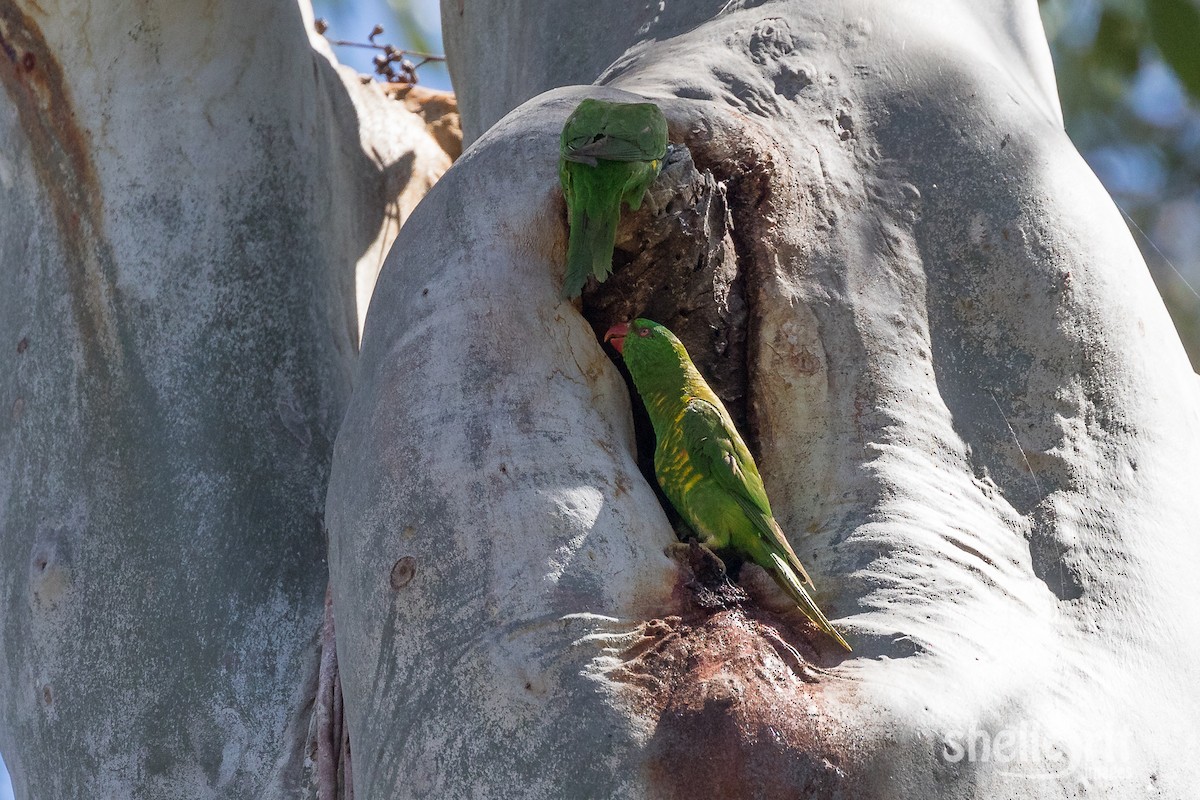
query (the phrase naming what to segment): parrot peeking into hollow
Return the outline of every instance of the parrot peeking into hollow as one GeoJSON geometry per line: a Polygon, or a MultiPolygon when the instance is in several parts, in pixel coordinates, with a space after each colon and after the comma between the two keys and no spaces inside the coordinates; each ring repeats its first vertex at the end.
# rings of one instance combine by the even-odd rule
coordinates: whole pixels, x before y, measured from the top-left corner
{"type": "Polygon", "coordinates": [[[639,209],[645,193],[660,171],[668,143],[666,119],[654,103],[617,103],[585,98],[566,121],[560,139],[559,175],[568,210],[569,240],[563,295],[567,299],[580,295],[589,273],[602,283],[610,274],[617,227],[623,202],[633,210],[639,209]]]}
{"type": "Polygon", "coordinates": [[[654,459],[656,477],[666,495],[703,544],[711,549],[731,549],[767,570],[817,627],[837,641],[847,651],[852,649],[819,608],[808,592],[814,585],[773,516],[758,468],[722,403],[697,370],[680,340],[664,326],[645,319],[614,325],[603,337],[621,354],[650,416],[656,439],[654,459]]]}

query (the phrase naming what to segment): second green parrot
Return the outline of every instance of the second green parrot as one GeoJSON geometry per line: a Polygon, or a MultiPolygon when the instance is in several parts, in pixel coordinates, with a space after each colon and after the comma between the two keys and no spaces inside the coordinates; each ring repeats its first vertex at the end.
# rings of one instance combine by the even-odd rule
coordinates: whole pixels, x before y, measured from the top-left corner
{"type": "Polygon", "coordinates": [[[679,339],[664,327],[645,318],[612,326],[604,336],[622,355],[650,417],[657,441],[654,458],[656,476],[665,494],[704,545],[714,549],[731,549],[767,570],[818,628],[849,650],[850,646],[832,625],[809,594],[814,585],[773,516],[758,468],[722,403],[699,373],[679,339]]]}
{"type": "Polygon", "coordinates": [[[567,205],[570,231],[563,296],[569,298],[579,295],[590,273],[602,283],[610,273],[617,226],[622,202],[634,210],[639,209],[645,192],[657,176],[667,151],[667,123],[661,111],[654,103],[617,103],[585,98],[567,119],[560,138],[559,175],[567,205]]]}

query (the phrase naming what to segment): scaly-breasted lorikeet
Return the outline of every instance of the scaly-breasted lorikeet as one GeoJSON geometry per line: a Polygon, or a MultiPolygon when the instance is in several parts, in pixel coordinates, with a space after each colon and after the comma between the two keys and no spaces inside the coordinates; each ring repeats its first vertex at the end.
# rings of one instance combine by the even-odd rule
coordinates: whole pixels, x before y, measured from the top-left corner
{"type": "Polygon", "coordinates": [[[850,647],[814,602],[806,588],[813,588],[811,580],[774,518],[757,466],[722,403],[697,370],[679,339],[664,327],[645,318],[612,326],[605,336],[622,355],[650,417],[656,438],[655,473],[663,491],[703,544],[713,549],[730,548],[767,570],[816,626],[849,651],[850,647]]]}
{"type": "Polygon", "coordinates": [[[617,226],[623,201],[633,210],[639,209],[646,190],[657,176],[667,151],[667,123],[661,111],[654,103],[621,103],[584,99],[567,120],[560,138],[559,174],[568,209],[569,239],[563,297],[579,296],[589,273],[602,283],[610,273],[617,226]]]}

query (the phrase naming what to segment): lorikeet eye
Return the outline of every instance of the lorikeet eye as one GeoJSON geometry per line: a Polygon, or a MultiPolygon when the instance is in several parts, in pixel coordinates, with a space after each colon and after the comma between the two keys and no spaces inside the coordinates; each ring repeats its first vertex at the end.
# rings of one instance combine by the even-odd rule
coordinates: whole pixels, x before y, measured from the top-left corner
{"type": "Polygon", "coordinates": [[[638,330],[638,335],[643,338],[649,336],[651,332],[650,329],[645,328],[638,330]]]}

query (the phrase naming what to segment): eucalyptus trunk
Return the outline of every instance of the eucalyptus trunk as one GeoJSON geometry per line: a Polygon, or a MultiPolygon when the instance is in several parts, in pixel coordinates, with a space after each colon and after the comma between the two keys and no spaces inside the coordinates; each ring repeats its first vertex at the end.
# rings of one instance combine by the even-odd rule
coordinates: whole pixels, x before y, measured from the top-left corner
{"type": "Polygon", "coordinates": [[[414,209],[451,157],[444,126],[334,64],[307,11],[286,2],[110,4],[16,0],[0,11],[0,343],[8,353],[0,401],[0,741],[20,800],[97,797],[332,798],[352,778],[355,797],[910,798],[1190,797],[1200,780],[1199,607],[1190,574],[1200,555],[1200,387],[1120,216],[1065,136],[1035,2],[762,2],[444,2],[446,39],[470,148],[414,209]],[[809,629],[762,572],[744,565],[731,583],[701,551],[673,546],[677,535],[644,468],[648,432],[598,331],[640,313],[675,329],[734,415],[757,458],[777,517],[818,585],[817,600],[856,649],[846,655],[809,629]],[[584,96],[659,102],[679,148],[644,208],[621,228],[614,277],[573,304],[559,299],[567,233],[555,162],[562,121],[584,96]],[[359,320],[389,246],[357,357],[359,320]]]}
{"type": "Polygon", "coordinates": [[[291,2],[190,3],[17,0],[0,4],[0,426],[0,741],[18,798],[291,798],[310,791],[310,731],[327,574],[323,508],[333,439],[348,398],[358,337],[356,284],[369,285],[402,218],[449,162],[420,117],[331,61],[324,43],[310,40],[311,12],[291,2]]]}
{"type": "MultiPolygon", "coordinates": [[[[328,509],[334,601],[358,797],[1052,798],[1070,795],[1187,797],[1200,782],[1196,761],[1200,608],[1191,584],[1200,549],[1199,385],[1121,217],[1065,136],[1036,3],[943,1],[910,9],[890,2],[550,3],[442,4],[469,149],[424,200],[392,249],[367,323],[355,392],[337,442],[328,509]],[[818,586],[818,601],[856,648],[846,656],[812,633],[750,566],[742,568],[743,601],[691,554],[670,555],[675,534],[639,461],[627,386],[596,336],[610,323],[641,313],[680,332],[702,371],[718,376],[756,455],[777,515],[818,586]],[[657,101],[723,214],[707,227],[680,225],[656,264],[638,259],[648,233],[625,231],[614,278],[573,305],[559,299],[566,231],[556,172],[558,130],[581,97],[657,101]],[[700,237],[711,240],[702,261],[672,258],[700,237]],[[687,287],[686,299],[662,296],[673,281],[687,287]]],[[[678,194],[641,224],[666,227],[690,213],[692,195],[678,194]]]]}

